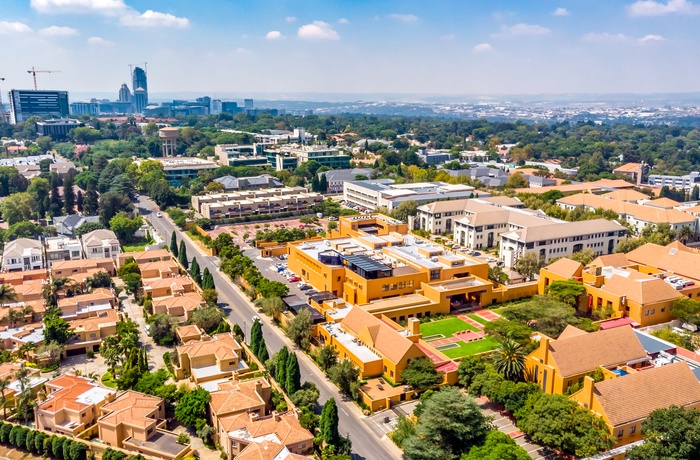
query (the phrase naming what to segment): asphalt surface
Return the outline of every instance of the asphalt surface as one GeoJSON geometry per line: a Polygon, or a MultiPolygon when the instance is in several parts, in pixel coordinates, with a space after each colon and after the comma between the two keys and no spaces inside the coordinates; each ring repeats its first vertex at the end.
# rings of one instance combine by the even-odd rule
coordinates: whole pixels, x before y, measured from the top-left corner
{"type": "MultiPolygon", "coordinates": [[[[339,411],[339,430],[342,435],[349,436],[352,443],[352,456],[354,460],[394,460],[402,457],[399,449],[385,436],[380,438],[369,429],[368,420],[354,403],[343,395],[339,391],[311,361],[306,355],[300,352],[298,356],[303,381],[311,381],[317,386],[320,392],[319,400],[321,404],[331,397],[335,398],[339,411]]],[[[142,196],[135,202],[142,216],[150,222],[168,244],[174,229],[179,241],[185,241],[189,258],[197,257],[202,272],[206,267],[212,273],[219,296],[219,304],[228,315],[229,319],[249,331],[252,323],[252,318],[258,314],[241,291],[223,274],[218,271],[219,258],[203,255],[199,250],[172,222],[164,212],[161,218],[157,217],[158,208],[152,200],[142,196]]],[[[274,326],[264,315],[260,315],[264,324],[263,333],[271,355],[286,345],[290,350],[295,348],[281,330],[274,326]]],[[[247,250],[248,256],[253,256],[252,250],[247,250]]],[[[268,270],[263,276],[271,276],[268,270]]]]}

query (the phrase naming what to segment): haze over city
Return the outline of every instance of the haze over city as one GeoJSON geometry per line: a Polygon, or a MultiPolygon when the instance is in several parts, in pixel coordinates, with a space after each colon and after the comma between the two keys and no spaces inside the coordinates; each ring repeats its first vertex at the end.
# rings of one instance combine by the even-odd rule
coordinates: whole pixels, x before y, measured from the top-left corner
{"type": "Polygon", "coordinates": [[[75,94],[113,93],[130,78],[128,65],[147,62],[152,92],[164,94],[195,92],[213,95],[264,93],[292,97],[325,93],[403,94],[408,95],[611,93],[681,93],[697,91],[698,60],[690,57],[700,39],[697,26],[700,4],[689,0],[591,1],[486,2],[470,1],[307,1],[301,2],[105,0],[4,0],[1,27],[4,88],[31,88],[32,81],[26,70],[32,67],[62,72],[38,76],[40,89],[65,89],[75,94]]]}

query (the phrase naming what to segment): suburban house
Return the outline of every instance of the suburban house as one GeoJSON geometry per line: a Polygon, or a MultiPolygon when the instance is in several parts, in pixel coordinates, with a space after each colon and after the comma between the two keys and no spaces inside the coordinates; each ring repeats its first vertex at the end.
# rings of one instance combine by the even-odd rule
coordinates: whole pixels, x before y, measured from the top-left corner
{"type": "Polygon", "coordinates": [[[700,383],[687,363],[683,361],[639,371],[632,370],[615,373],[602,381],[597,382],[589,376],[585,377],[582,388],[569,397],[602,417],[612,434],[617,440],[617,445],[623,445],[642,440],[642,424],[654,410],[667,408],[671,406],[679,406],[687,409],[700,408],[700,383]]]}
{"type": "Polygon", "coordinates": [[[245,414],[256,413],[260,416],[266,415],[270,407],[271,395],[271,387],[269,382],[263,378],[258,377],[253,379],[243,381],[233,380],[218,384],[218,390],[211,392],[211,399],[209,405],[210,412],[212,419],[212,426],[217,430],[217,434],[221,432],[221,425],[220,420],[224,417],[243,413],[245,414]]]}
{"type": "Polygon", "coordinates": [[[177,443],[177,435],[163,429],[166,423],[164,401],[160,398],[136,392],[131,390],[121,392],[112,400],[100,408],[101,415],[97,421],[99,433],[99,439],[107,445],[124,449],[132,452],[170,460],[182,458],[190,452],[190,446],[177,443]]]}
{"type": "Polygon", "coordinates": [[[98,314],[87,318],[70,320],[68,322],[74,334],[66,345],[65,352],[65,356],[73,356],[87,353],[88,352],[98,352],[102,341],[108,336],[116,334],[117,330],[117,324],[120,320],[117,310],[107,310],[96,313],[98,314]]]}
{"type": "MultiPolygon", "coordinates": [[[[9,382],[4,393],[6,406],[8,410],[15,406],[15,400],[21,393],[21,386],[16,377],[17,372],[23,367],[18,364],[8,362],[0,364],[0,379],[8,379],[9,382]]],[[[32,392],[35,398],[44,386],[48,379],[41,377],[41,371],[37,368],[24,367],[29,371],[29,376],[28,384],[32,392]]]]}
{"type": "Polygon", "coordinates": [[[187,325],[176,327],[176,335],[178,340],[181,344],[185,344],[191,341],[197,341],[201,339],[205,332],[201,329],[195,324],[191,325],[187,325]]]}
{"type": "Polygon", "coordinates": [[[526,375],[529,381],[539,384],[544,392],[550,394],[563,394],[574,385],[582,386],[586,377],[594,374],[599,367],[616,373],[620,369],[633,369],[647,366],[651,360],[631,327],[625,326],[588,333],[573,326],[568,326],[556,340],[544,336],[540,336],[539,347],[526,357],[526,375]]]}
{"type": "Polygon", "coordinates": [[[85,216],[78,214],[72,214],[65,216],[58,216],[53,218],[54,224],[58,235],[74,238],[77,229],[82,225],[86,223],[99,223],[99,216],[85,216]]]}
{"type": "Polygon", "coordinates": [[[232,377],[241,369],[248,369],[247,365],[240,359],[242,348],[231,333],[223,333],[210,336],[203,336],[199,341],[191,341],[177,348],[178,363],[174,368],[175,373],[178,378],[183,378],[188,374],[196,384],[214,380],[224,380],[232,377]]]}
{"type": "Polygon", "coordinates": [[[143,262],[138,264],[141,271],[141,276],[143,280],[154,278],[158,278],[163,279],[168,278],[172,278],[180,274],[180,269],[178,264],[173,260],[158,260],[160,261],[148,262],[143,262]]]}
{"type": "Polygon", "coordinates": [[[114,309],[117,305],[117,300],[113,290],[105,288],[96,288],[91,293],[70,297],[66,297],[58,300],[58,306],[64,319],[82,319],[97,315],[98,313],[114,309]]]}
{"type": "MultiPolygon", "coordinates": [[[[236,458],[245,458],[250,444],[261,444],[265,442],[279,446],[280,452],[286,448],[289,453],[303,455],[309,452],[313,446],[313,434],[300,425],[296,412],[292,411],[282,414],[273,411],[272,415],[265,417],[261,417],[256,413],[241,413],[220,418],[219,444],[223,449],[229,460],[236,458]]],[[[255,450],[254,446],[251,451],[255,450]]]]}
{"type": "Polygon", "coordinates": [[[90,259],[74,260],[54,263],[51,268],[51,274],[53,278],[58,278],[69,277],[81,273],[94,273],[99,269],[103,269],[112,276],[116,276],[116,267],[113,259],[109,258],[98,258],[94,259],[90,259]]]}
{"type": "Polygon", "coordinates": [[[42,245],[40,241],[26,238],[18,238],[18,239],[5,243],[2,258],[2,270],[6,272],[23,271],[35,270],[44,268],[42,252],[42,245]]]}
{"type": "Polygon", "coordinates": [[[128,259],[132,258],[140,265],[150,262],[165,261],[172,259],[171,254],[167,249],[155,249],[146,251],[122,253],[118,255],[118,266],[121,267],[128,259]]]}
{"type": "Polygon", "coordinates": [[[82,235],[81,240],[84,255],[86,259],[96,259],[109,258],[116,259],[121,252],[121,247],[119,241],[116,236],[111,230],[99,229],[82,235]]]}
{"type": "Polygon", "coordinates": [[[153,314],[167,314],[178,319],[179,322],[185,322],[189,320],[194,310],[207,304],[198,292],[192,291],[184,294],[168,297],[161,297],[153,299],[153,314]]]}
{"type": "Polygon", "coordinates": [[[46,246],[45,248],[47,264],[51,267],[55,263],[61,261],[82,259],[83,255],[82,246],[79,240],[74,238],[61,236],[46,238],[46,246]]]}
{"type": "Polygon", "coordinates": [[[150,294],[151,298],[155,299],[160,297],[175,296],[183,295],[194,291],[194,285],[192,280],[186,276],[178,275],[171,278],[144,280],[143,285],[144,292],[146,295],[150,294]]]}
{"type": "Polygon", "coordinates": [[[75,436],[95,424],[99,416],[99,409],[115,395],[116,390],[101,387],[98,383],[91,379],[77,376],[72,371],[58,377],[46,383],[47,396],[46,400],[38,404],[35,410],[35,420],[39,429],[71,436],[75,436]]]}

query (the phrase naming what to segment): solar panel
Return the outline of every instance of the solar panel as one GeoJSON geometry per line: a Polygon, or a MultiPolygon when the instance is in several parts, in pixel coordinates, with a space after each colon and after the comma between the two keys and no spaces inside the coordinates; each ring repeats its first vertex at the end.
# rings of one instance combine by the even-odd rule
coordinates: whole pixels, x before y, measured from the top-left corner
{"type": "Polygon", "coordinates": [[[389,270],[390,268],[384,264],[377,261],[365,255],[347,255],[342,257],[349,263],[367,272],[372,272],[389,270]]]}

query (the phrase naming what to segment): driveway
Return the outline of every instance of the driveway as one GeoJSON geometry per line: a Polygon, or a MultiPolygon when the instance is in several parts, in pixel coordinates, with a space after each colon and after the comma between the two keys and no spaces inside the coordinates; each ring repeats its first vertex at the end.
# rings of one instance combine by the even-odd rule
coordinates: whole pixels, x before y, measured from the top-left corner
{"type": "Polygon", "coordinates": [[[135,303],[132,297],[122,293],[120,296],[122,303],[124,313],[132,320],[138,324],[139,340],[143,347],[147,350],[149,357],[149,370],[156,370],[164,366],[163,354],[174,350],[175,349],[162,346],[156,344],[151,337],[146,334],[145,329],[146,322],[143,316],[143,308],[135,303]]]}

